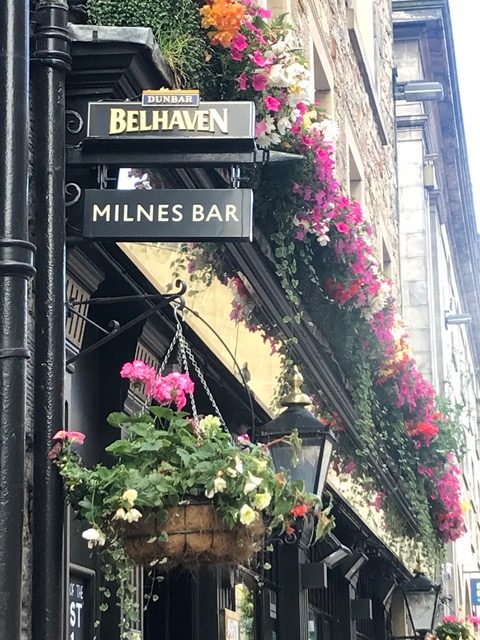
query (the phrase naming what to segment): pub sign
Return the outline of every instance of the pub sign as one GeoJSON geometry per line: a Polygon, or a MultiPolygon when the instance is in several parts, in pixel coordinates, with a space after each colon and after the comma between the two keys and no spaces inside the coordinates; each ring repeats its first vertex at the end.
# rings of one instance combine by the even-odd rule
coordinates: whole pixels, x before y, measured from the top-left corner
{"type": "Polygon", "coordinates": [[[235,142],[253,147],[255,135],[255,110],[252,102],[204,102],[200,101],[197,106],[168,104],[154,102],[145,105],[140,102],[89,102],[87,136],[86,143],[91,144],[97,141],[109,141],[113,143],[139,141],[160,141],[167,143],[187,142],[193,144],[203,142],[204,150],[208,151],[205,142],[209,141],[226,146],[235,142]]]}
{"type": "Polygon", "coordinates": [[[90,239],[103,239],[141,241],[201,241],[252,240],[253,194],[252,189],[167,189],[153,190],[147,189],[125,190],[102,189],[85,191],[84,218],[84,237],[90,239]]]}

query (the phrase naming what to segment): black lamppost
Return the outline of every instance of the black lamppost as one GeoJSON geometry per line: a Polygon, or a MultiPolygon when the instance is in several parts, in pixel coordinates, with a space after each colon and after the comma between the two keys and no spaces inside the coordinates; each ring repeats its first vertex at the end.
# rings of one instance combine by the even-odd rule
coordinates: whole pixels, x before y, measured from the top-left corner
{"type": "Polygon", "coordinates": [[[419,561],[412,578],[399,586],[404,599],[414,636],[409,636],[416,639],[424,638],[427,633],[432,631],[437,610],[438,601],[441,589],[441,584],[436,584],[422,572],[419,561]]]}
{"type": "MultiPolygon", "coordinates": [[[[261,427],[257,441],[268,444],[276,470],[288,472],[292,480],[302,480],[307,490],[321,496],[325,486],[331,456],[335,439],[334,434],[305,408],[311,403],[310,398],[302,392],[300,387],[303,379],[297,368],[294,368],[291,384],[291,391],[280,403],[287,408],[279,416],[261,427]],[[296,453],[284,438],[296,430],[302,442],[300,451],[296,453]]],[[[279,640],[305,640],[309,634],[309,609],[308,588],[318,585],[319,576],[314,576],[313,583],[306,580],[305,567],[316,569],[308,562],[306,550],[312,539],[313,527],[313,517],[301,523],[298,533],[298,544],[281,545],[278,558],[278,578],[282,587],[279,594],[279,609],[282,613],[280,621],[279,640]]]]}
{"type": "Polygon", "coordinates": [[[305,407],[311,403],[310,398],[300,390],[303,378],[295,366],[291,382],[291,391],[280,403],[288,408],[276,418],[261,427],[258,438],[259,442],[270,443],[270,450],[276,471],[287,471],[293,481],[300,480],[304,482],[306,490],[312,492],[321,497],[325,486],[329,466],[335,440],[334,434],[313,415],[305,407]],[[298,461],[292,446],[282,438],[291,434],[293,430],[297,430],[302,443],[298,461]]]}

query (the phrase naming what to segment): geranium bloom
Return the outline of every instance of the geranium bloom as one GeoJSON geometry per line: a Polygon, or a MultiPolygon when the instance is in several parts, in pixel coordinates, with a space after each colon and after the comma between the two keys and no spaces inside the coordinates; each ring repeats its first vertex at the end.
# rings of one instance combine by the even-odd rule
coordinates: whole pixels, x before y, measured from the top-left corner
{"type": "Polygon", "coordinates": [[[61,430],[56,432],[52,439],[55,440],[69,440],[74,443],[83,444],[85,439],[85,435],[81,432],[75,431],[69,431],[61,430]]]}
{"type": "Polygon", "coordinates": [[[156,376],[156,370],[151,366],[140,360],[135,360],[132,362],[128,362],[123,365],[120,371],[120,377],[129,379],[132,382],[138,382],[143,383],[150,389],[146,392],[148,396],[156,376]]]}
{"type": "Polygon", "coordinates": [[[309,510],[309,507],[305,504],[300,504],[292,508],[291,513],[296,517],[301,517],[305,515],[309,510]]]}
{"type": "Polygon", "coordinates": [[[432,423],[428,422],[419,422],[415,424],[407,426],[407,429],[410,436],[421,439],[427,447],[430,445],[432,439],[437,436],[439,431],[438,426],[432,423]]]}

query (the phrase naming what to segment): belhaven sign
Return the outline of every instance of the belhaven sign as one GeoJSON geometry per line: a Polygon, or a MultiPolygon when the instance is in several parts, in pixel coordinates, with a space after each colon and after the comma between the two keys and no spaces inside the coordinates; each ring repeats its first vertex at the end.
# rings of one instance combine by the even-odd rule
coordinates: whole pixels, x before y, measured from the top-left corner
{"type": "Polygon", "coordinates": [[[252,225],[253,193],[251,189],[211,189],[117,190],[85,190],[84,221],[84,237],[91,239],[103,239],[141,241],[196,241],[252,240],[252,225]]]}
{"type": "Polygon", "coordinates": [[[197,107],[172,105],[161,105],[145,106],[138,102],[94,102],[89,104],[87,136],[87,142],[104,141],[160,140],[177,142],[183,140],[190,142],[197,140],[246,141],[252,144],[255,136],[255,112],[253,102],[200,102],[197,107]]]}

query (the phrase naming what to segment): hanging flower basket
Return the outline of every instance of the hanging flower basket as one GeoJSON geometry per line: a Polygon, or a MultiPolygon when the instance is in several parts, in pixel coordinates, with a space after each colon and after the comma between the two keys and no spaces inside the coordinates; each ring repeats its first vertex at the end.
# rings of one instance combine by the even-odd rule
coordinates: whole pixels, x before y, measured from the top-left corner
{"type": "Polygon", "coordinates": [[[154,566],[162,562],[161,569],[168,570],[179,565],[188,568],[195,568],[203,564],[245,564],[250,562],[258,550],[265,530],[263,523],[259,520],[249,527],[237,525],[232,529],[219,517],[212,502],[184,504],[168,509],[166,518],[160,518],[153,512],[146,512],[140,521],[122,526],[121,533],[126,553],[137,565],[154,566]]]}
{"type": "MultiPolygon", "coordinates": [[[[141,414],[111,413],[108,418],[109,424],[121,430],[121,436],[105,449],[116,461],[109,466],[98,464],[89,470],[71,444],[82,444],[85,437],[81,432],[59,431],[54,437],[56,442],[49,456],[58,467],[63,478],[69,501],[77,515],[87,521],[90,526],[81,534],[91,548],[97,547],[104,556],[105,580],[117,583],[124,613],[121,626],[121,639],[128,638],[128,632],[140,613],[129,585],[134,564],[164,571],[177,566],[193,569],[205,564],[224,565],[249,563],[260,548],[263,535],[273,530],[292,535],[298,519],[320,511],[321,504],[317,496],[306,492],[302,482],[291,483],[284,473],[275,472],[267,445],[252,444],[247,437],[235,439],[230,434],[194,357],[183,336],[181,322],[177,316],[177,330],[159,371],[141,361],[126,363],[119,374],[135,385],[141,385],[148,399],[157,405],[145,406],[141,414]],[[198,416],[194,398],[194,384],[189,375],[188,363],[192,365],[217,415],[198,416]],[[177,341],[183,374],[177,371],[162,376],[162,371],[177,341]],[[189,400],[191,413],[182,411],[189,400]]],[[[317,535],[321,536],[332,524],[328,515],[329,507],[318,518],[317,535]]],[[[285,439],[293,446],[300,444],[295,433],[285,439]]]]}

